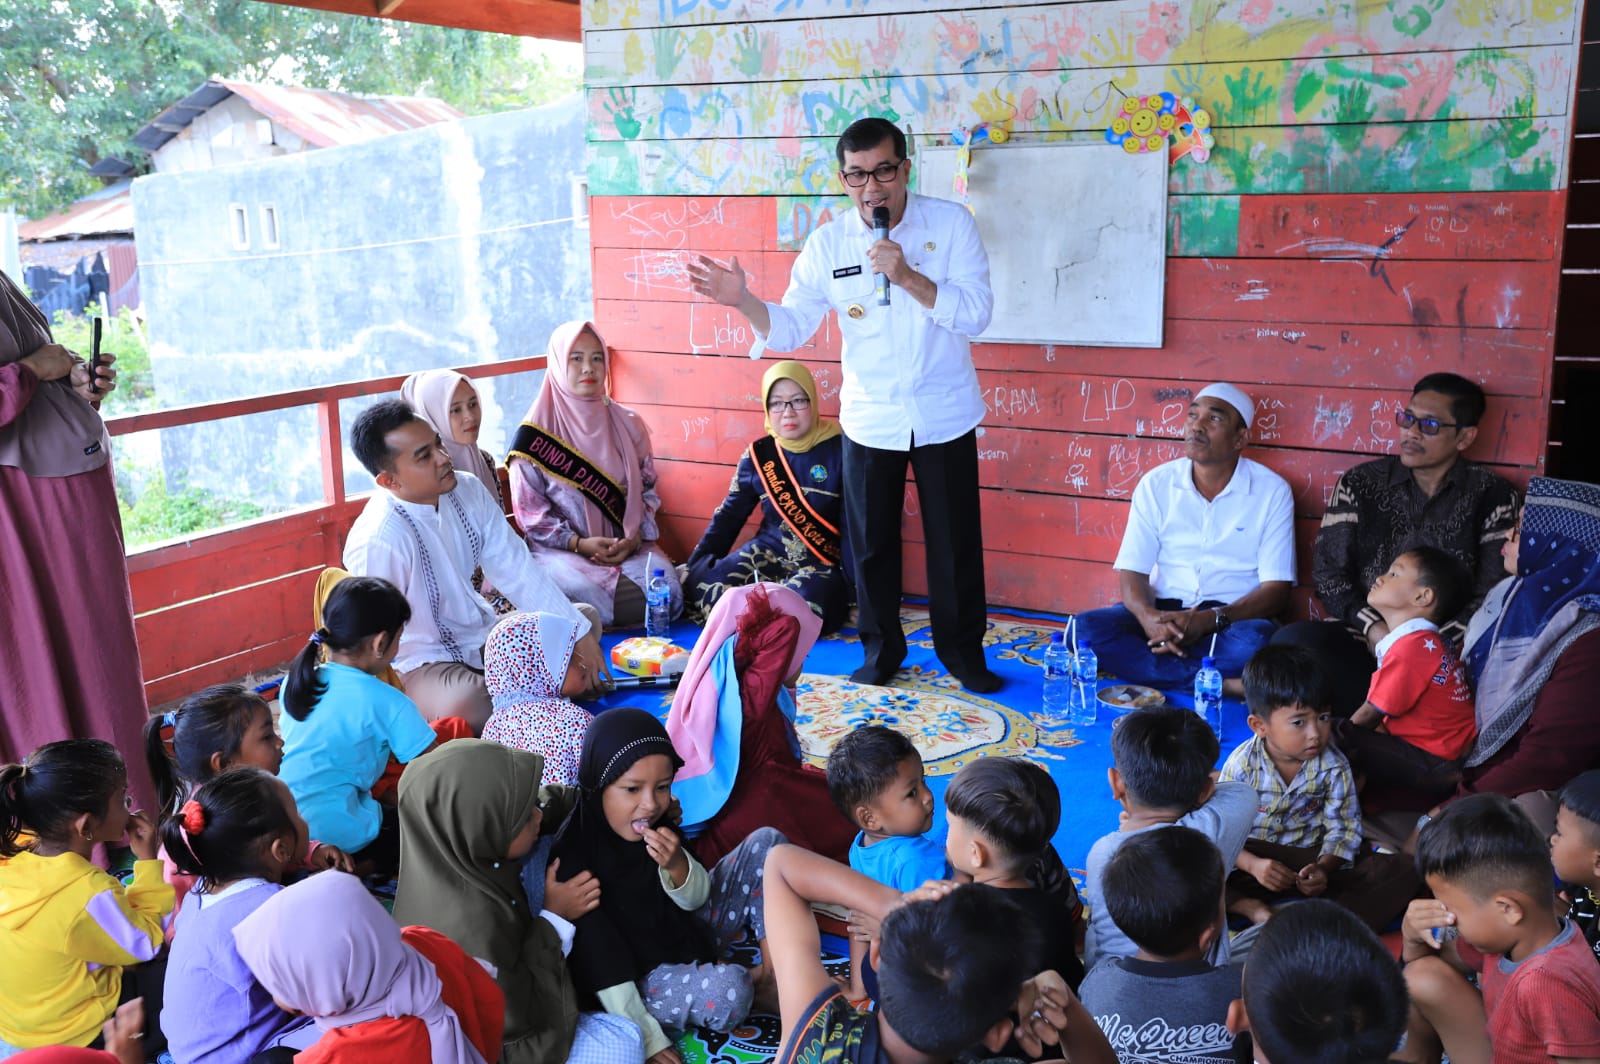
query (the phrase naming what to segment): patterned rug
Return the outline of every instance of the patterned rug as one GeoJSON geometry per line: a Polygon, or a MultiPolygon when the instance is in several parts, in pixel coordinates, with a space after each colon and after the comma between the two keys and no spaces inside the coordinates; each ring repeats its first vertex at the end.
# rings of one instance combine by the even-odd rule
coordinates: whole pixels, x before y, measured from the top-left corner
{"type": "MultiPolygon", "coordinates": [[[[1096,724],[1074,728],[1048,728],[1040,718],[1043,652],[1052,632],[1061,629],[1062,617],[1018,611],[990,614],[985,642],[989,665],[1005,682],[1001,691],[986,697],[966,692],[945,670],[934,654],[927,610],[908,605],[900,616],[909,647],[906,662],[889,687],[854,684],[847,677],[861,662],[859,639],[851,628],[819,641],[807,658],[798,686],[797,727],[806,759],[821,768],[834,742],[846,732],[866,724],[884,724],[908,735],[924,758],[929,785],[936,798],[935,822],[929,836],[942,840],[946,832],[942,796],[951,776],[972,759],[990,756],[1019,756],[1047,768],[1061,791],[1063,817],[1054,844],[1081,889],[1086,852],[1096,839],[1117,828],[1119,808],[1110,795],[1105,771],[1111,764],[1109,741],[1117,714],[1102,704],[1096,724]]],[[[731,1034],[689,1030],[678,1041],[686,1064],[749,1064],[771,1060],[779,1047],[777,1018],[756,1016],[731,1034]]],[[[670,693],[615,694],[600,702],[600,709],[626,704],[648,708],[664,718],[671,703],[670,693]]],[[[1243,706],[1229,702],[1225,707],[1224,752],[1246,737],[1243,706]]],[[[848,970],[843,940],[824,938],[824,959],[832,971],[848,970]]],[[[690,648],[700,629],[685,621],[673,627],[674,642],[690,648]]],[[[1189,705],[1184,695],[1171,695],[1172,703],[1189,705]]],[[[608,649],[625,632],[604,640],[608,649]]],[[[1116,681],[1103,677],[1102,687],[1116,681]]]]}

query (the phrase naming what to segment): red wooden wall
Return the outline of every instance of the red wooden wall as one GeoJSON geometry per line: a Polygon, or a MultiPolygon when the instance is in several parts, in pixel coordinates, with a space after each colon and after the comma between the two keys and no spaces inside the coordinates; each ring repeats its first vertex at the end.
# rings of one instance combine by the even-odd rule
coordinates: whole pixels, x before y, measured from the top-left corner
{"type": "MultiPolygon", "coordinates": [[[[1164,346],[1157,350],[977,344],[973,353],[988,411],[979,443],[989,599],[996,604],[1071,612],[1115,600],[1114,559],[1130,494],[1142,472],[1176,455],[1190,392],[1216,379],[1237,382],[1253,395],[1259,408],[1250,454],[1287,478],[1297,499],[1301,614],[1317,610],[1309,589],[1310,547],[1328,495],[1339,472],[1398,443],[1391,415],[1423,373],[1447,369],[1480,381],[1491,398],[1472,456],[1520,484],[1542,468],[1565,191],[1241,195],[1229,258],[1201,254],[1220,245],[1214,230],[1191,241],[1176,207],[1169,233],[1164,346]]],[[[662,477],[664,543],[677,561],[694,545],[742,450],[762,429],[758,383],[766,363],[747,359],[752,331],[736,312],[700,301],[689,291],[683,264],[693,253],[737,254],[758,296],[780,298],[795,251],[781,248],[779,234],[799,228],[777,212],[792,201],[771,197],[597,196],[590,201],[596,320],[615,352],[614,394],[648,420],[662,477]]],[[[816,373],[828,415],[837,415],[839,342],[831,319],[797,356],[816,373]]],[[[906,497],[907,592],[926,592],[914,485],[906,497]]]]}

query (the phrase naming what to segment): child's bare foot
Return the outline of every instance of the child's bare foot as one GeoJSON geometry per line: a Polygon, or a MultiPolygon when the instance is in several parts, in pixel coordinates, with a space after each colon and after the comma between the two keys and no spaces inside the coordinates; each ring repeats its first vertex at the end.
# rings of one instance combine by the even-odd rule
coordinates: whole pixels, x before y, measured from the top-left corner
{"type": "Polygon", "coordinates": [[[1254,924],[1265,924],[1272,915],[1272,909],[1264,902],[1257,899],[1246,898],[1237,900],[1228,906],[1229,913],[1247,918],[1254,924]]]}

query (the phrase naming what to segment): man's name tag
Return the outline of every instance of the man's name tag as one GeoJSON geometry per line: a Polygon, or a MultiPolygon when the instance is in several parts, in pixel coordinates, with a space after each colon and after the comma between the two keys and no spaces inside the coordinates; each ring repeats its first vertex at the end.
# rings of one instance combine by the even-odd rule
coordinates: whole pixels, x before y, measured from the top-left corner
{"type": "Polygon", "coordinates": [[[832,275],[834,279],[839,279],[858,275],[862,273],[862,267],[857,265],[833,270],[832,275]]]}

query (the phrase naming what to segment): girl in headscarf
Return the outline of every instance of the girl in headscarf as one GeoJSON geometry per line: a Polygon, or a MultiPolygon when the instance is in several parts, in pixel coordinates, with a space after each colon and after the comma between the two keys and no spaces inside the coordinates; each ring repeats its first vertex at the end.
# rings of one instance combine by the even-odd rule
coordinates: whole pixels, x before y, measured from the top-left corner
{"type": "Polygon", "coordinates": [[[435,429],[457,472],[470,473],[488,487],[497,500],[501,500],[499,479],[493,459],[477,445],[482,416],[477,390],[469,378],[454,369],[434,369],[411,374],[402,385],[401,397],[435,429]]]}
{"type": "Polygon", "coordinates": [[[839,813],[828,792],[825,772],[804,763],[794,727],[796,707],[793,685],[822,625],[801,595],[779,584],[760,583],[730,590],[719,599],[691,655],[666,721],[667,732],[686,762],[677,775],[673,789],[682,806],[684,823],[699,858],[713,864],[753,831],[766,825],[778,829],[792,842],[844,863],[857,828],[839,813]]]}
{"type": "Polygon", "coordinates": [[[545,868],[550,844],[538,838],[546,812],[556,824],[571,810],[573,793],[561,788],[541,791],[542,757],[482,740],[462,740],[445,745],[411,765],[400,781],[401,868],[394,910],[396,921],[428,925],[494,966],[505,1000],[504,1063],[509,1064],[558,1064],[570,1060],[602,1060],[619,1064],[638,1064],[644,1058],[639,1030],[630,1022],[601,1014],[581,1013],[564,957],[572,942],[574,922],[597,905],[599,886],[592,876],[570,877],[559,885],[545,868]],[[536,868],[531,899],[521,874],[525,860],[536,868]]]}
{"type": "Polygon", "coordinates": [[[657,543],[656,514],[660,506],[648,429],[641,418],[609,398],[609,352],[591,323],[573,320],[556,328],[547,349],[548,365],[541,388],[513,440],[508,457],[513,510],[527,540],[551,579],[572,601],[595,606],[605,627],[633,627],[643,624],[650,555],[670,586],[673,617],[683,609],[676,571],[657,543]]]}
{"type": "Polygon", "coordinates": [[[494,710],[484,729],[482,738],[543,756],[546,783],[571,787],[578,782],[579,753],[591,715],[568,697],[582,692],[586,686],[585,670],[575,658],[578,639],[576,626],[566,618],[546,613],[516,613],[503,618],[491,632],[485,647],[485,675],[494,710]]]}
{"type": "Polygon", "coordinates": [[[498,1060],[504,1000],[488,972],[448,938],[423,926],[401,929],[353,875],[329,871],[309,878],[272,896],[233,929],[239,955],[281,1008],[312,1017],[324,1035],[295,1058],[297,1064],[354,1064],[373,1060],[430,1061],[434,1064],[484,1064],[498,1060]]]}
{"type": "Polygon", "coordinates": [[[1467,757],[1462,793],[1492,792],[1515,797],[1542,790],[1557,790],[1583,771],[1600,766],[1600,732],[1593,725],[1594,692],[1600,687],[1600,485],[1536,477],[1530,480],[1521,520],[1503,548],[1510,576],[1491,590],[1469,624],[1463,656],[1473,680],[1478,737],[1467,757]]]}
{"type": "Polygon", "coordinates": [[[691,1024],[725,1032],[744,1019],[753,1001],[753,974],[739,965],[715,963],[746,928],[765,950],[762,878],[767,851],[785,841],[780,833],[767,827],[752,833],[709,872],[684,847],[681,834],[669,819],[673,775],[682,764],[661,722],[644,710],[621,706],[601,713],[589,726],[581,753],[577,807],[560,830],[553,853],[561,880],[589,871],[601,886],[600,906],[579,919],[569,965],[579,992],[597,998],[607,1012],[626,1017],[640,1026],[651,1064],[679,1064],[680,1058],[662,1027],[681,1029],[691,1024]]]}
{"type": "Polygon", "coordinates": [[[821,417],[817,388],[808,368],[791,359],[773,364],[763,376],[762,393],[768,434],[754,441],[739,463],[725,500],[719,506],[689,559],[685,588],[690,607],[704,616],[729,588],[765,581],[782,584],[798,593],[822,620],[822,634],[837,630],[846,620],[854,595],[843,543],[842,436],[837,422],[821,417]],[[763,513],[757,533],[737,550],[733,549],[750,514],[759,504],[763,513]]]}

